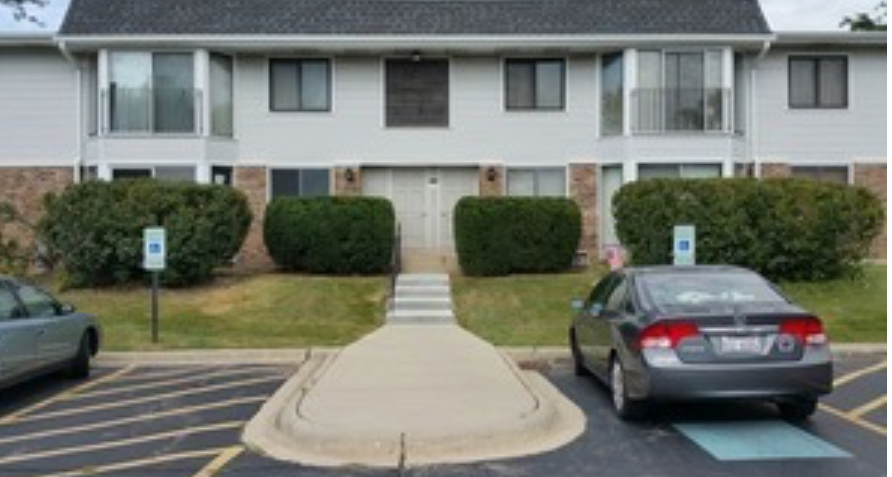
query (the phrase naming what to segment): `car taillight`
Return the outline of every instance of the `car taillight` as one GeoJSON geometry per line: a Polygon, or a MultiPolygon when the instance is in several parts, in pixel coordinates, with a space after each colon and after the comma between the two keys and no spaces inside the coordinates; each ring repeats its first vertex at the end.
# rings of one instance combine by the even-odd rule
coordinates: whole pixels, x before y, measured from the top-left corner
{"type": "Polygon", "coordinates": [[[827,343],[827,339],[821,321],[815,317],[806,317],[804,318],[793,318],[784,320],[780,326],[780,333],[794,336],[802,343],[809,345],[819,345],[827,343]]]}
{"type": "Polygon", "coordinates": [[[658,322],[648,326],[641,332],[638,338],[638,344],[641,349],[652,349],[657,348],[668,349],[672,349],[676,348],[680,341],[687,337],[699,335],[699,330],[697,325],[691,322],[683,321],[666,321],[664,322],[658,322]]]}

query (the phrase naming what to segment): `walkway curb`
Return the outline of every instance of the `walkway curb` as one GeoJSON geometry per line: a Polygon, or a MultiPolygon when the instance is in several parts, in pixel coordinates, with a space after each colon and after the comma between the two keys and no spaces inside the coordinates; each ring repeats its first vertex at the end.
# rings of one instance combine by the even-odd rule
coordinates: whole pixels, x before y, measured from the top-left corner
{"type": "Polygon", "coordinates": [[[314,420],[303,414],[304,401],[340,357],[340,353],[311,356],[305,365],[271,397],[246,427],[242,437],[245,445],[257,452],[279,460],[321,467],[356,465],[399,469],[414,466],[453,463],[463,463],[522,456],[550,451],[570,442],[581,434],[585,427],[586,417],[579,408],[565,397],[549,382],[537,372],[522,371],[507,354],[495,350],[532,399],[533,405],[527,412],[482,428],[422,437],[403,434],[386,434],[375,429],[348,429],[314,420]]]}
{"type": "Polygon", "coordinates": [[[181,350],[134,352],[100,352],[96,359],[96,364],[101,366],[126,365],[153,365],[157,366],[172,365],[187,365],[206,364],[210,365],[233,364],[300,364],[307,360],[310,355],[321,353],[329,353],[338,348],[312,348],[274,349],[228,349],[206,350],[181,350]]]}

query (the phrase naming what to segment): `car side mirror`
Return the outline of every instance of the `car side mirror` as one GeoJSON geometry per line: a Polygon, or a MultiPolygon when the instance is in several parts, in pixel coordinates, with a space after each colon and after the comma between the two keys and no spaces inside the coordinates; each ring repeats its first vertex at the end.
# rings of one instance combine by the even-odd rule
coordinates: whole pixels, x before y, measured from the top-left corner
{"type": "Polygon", "coordinates": [[[60,314],[65,315],[72,314],[76,312],[77,311],[75,306],[74,305],[69,303],[64,303],[66,304],[61,304],[59,308],[60,314]]]}
{"type": "Polygon", "coordinates": [[[582,311],[584,307],[584,301],[580,299],[573,299],[570,301],[570,305],[573,311],[578,312],[582,311]]]}
{"type": "Polygon", "coordinates": [[[589,313],[593,316],[598,316],[602,313],[603,309],[603,305],[599,303],[594,303],[590,306],[589,311],[589,313]]]}

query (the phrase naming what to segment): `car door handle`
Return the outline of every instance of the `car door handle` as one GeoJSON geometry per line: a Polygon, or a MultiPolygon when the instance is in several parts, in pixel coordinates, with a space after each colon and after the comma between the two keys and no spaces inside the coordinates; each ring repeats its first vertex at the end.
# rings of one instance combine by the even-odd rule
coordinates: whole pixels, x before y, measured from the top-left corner
{"type": "Polygon", "coordinates": [[[37,333],[38,336],[42,336],[46,334],[46,329],[44,328],[40,328],[37,333]]]}

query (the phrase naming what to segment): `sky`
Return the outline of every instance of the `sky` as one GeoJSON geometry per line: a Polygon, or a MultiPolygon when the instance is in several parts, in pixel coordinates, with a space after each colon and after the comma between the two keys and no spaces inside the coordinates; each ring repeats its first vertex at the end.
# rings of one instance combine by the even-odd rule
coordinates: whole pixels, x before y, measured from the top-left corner
{"type": "MultiPolygon", "coordinates": [[[[802,30],[838,30],[840,21],[844,16],[861,11],[872,11],[880,0],[760,0],[773,31],[802,30]]],[[[0,31],[12,31],[21,32],[45,30],[55,30],[63,17],[69,0],[49,0],[49,5],[41,9],[31,9],[45,24],[41,27],[28,22],[15,22],[9,9],[0,8],[0,31]]]]}

